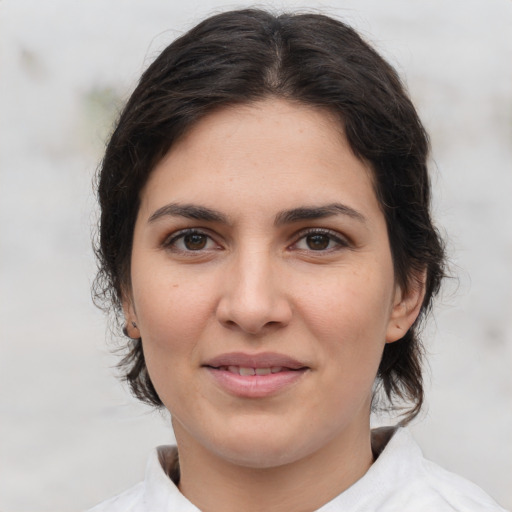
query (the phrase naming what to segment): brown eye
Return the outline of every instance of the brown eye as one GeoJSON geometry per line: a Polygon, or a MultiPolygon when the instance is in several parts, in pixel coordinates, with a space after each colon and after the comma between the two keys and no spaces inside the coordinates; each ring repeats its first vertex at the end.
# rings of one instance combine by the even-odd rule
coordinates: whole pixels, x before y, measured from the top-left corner
{"type": "Polygon", "coordinates": [[[314,250],[324,250],[328,248],[330,243],[331,239],[328,235],[322,234],[311,234],[306,237],[306,243],[309,249],[314,250]]]}
{"type": "Polygon", "coordinates": [[[184,236],[183,241],[184,245],[187,249],[192,251],[204,249],[207,244],[208,238],[206,235],[198,233],[192,233],[184,236]]]}

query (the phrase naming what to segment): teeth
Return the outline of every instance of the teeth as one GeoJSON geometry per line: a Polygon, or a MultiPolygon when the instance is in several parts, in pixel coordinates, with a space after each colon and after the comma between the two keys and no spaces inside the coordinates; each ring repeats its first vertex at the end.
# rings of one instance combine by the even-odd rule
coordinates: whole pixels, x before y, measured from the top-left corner
{"type": "Polygon", "coordinates": [[[256,374],[256,372],[254,368],[250,368],[240,367],[239,370],[240,375],[245,376],[251,376],[256,374]]]}
{"type": "Polygon", "coordinates": [[[244,376],[265,375],[273,374],[281,372],[283,369],[283,367],[273,367],[255,368],[249,367],[227,366],[222,366],[218,368],[223,371],[228,371],[231,373],[240,375],[244,376]]]}

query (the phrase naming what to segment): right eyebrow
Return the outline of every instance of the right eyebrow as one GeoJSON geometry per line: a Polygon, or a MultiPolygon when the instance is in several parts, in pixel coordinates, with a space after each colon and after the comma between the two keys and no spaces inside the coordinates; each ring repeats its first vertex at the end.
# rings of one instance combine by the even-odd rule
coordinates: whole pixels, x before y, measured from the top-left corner
{"type": "Polygon", "coordinates": [[[215,210],[206,207],[190,204],[170,203],[156,210],[148,219],[148,223],[152,223],[159,219],[167,216],[176,217],[182,217],[194,220],[199,220],[211,222],[218,222],[226,224],[230,224],[228,218],[223,214],[215,210]]]}

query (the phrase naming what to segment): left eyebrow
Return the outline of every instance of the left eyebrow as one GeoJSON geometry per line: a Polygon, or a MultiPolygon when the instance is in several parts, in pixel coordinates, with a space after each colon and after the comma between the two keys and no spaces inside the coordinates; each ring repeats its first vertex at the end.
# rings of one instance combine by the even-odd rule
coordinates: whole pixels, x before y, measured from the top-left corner
{"type": "Polygon", "coordinates": [[[348,206],[338,203],[332,203],[324,206],[314,207],[303,207],[282,211],[277,214],[274,222],[276,226],[307,220],[318,219],[339,215],[347,216],[356,220],[362,223],[366,223],[366,218],[358,211],[348,206]]]}

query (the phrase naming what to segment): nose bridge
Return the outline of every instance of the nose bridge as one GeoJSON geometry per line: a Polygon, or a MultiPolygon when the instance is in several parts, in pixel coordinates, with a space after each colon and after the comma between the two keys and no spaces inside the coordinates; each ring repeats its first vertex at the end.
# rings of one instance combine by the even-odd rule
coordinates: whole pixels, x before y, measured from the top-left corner
{"type": "Polygon", "coordinates": [[[265,304],[272,300],[274,291],[272,279],[273,267],[269,251],[258,247],[249,247],[240,252],[236,266],[235,294],[238,295],[238,300],[245,303],[248,308],[263,308],[265,304]]]}
{"type": "Polygon", "coordinates": [[[262,329],[271,325],[284,325],[289,321],[291,310],[282,288],[276,259],[271,250],[261,244],[249,244],[239,249],[234,255],[229,273],[226,277],[224,292],[219,305],[219,315],[222,322],[231,326],[235,325],[244,331],[253,334],[259,333],[262,329]]]}

